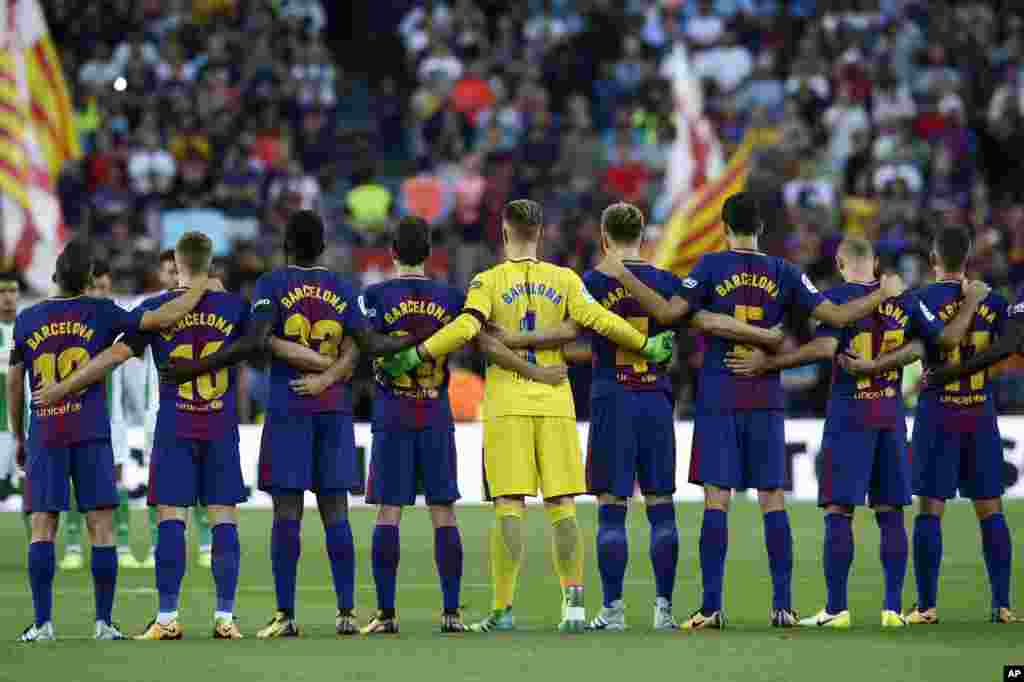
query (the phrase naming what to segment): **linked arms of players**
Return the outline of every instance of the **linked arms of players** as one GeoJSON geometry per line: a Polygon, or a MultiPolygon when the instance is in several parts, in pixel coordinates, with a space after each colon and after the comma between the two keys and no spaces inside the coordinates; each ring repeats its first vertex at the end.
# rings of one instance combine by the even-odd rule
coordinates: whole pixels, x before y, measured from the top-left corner
{"type": "Polygon", "coordinates": [[[302,350],[313,354],[306,358],[309,364],[318,365],[311,372],[291,381],[290,386],[298,395],[316,396],[328,389],[332,384],[348,381],[354,372],[360,356],[360,352],[353,338],[346,338],[342,345],[338,358],[333,360],[301,345],[275,338],[271,338],[271,347],[274,355],[294,366],[301,367],[302,356],[306,355],[302,350]]]}
{"type": "Polygon", "coordinates": [[[145,312],[141,319],[139,327],[142,331],[156,331],[173,325],[196,307],[206,291],[224,291],[223,286],[219,280],[203,278],[199,280],[193,280],[192,285],[181,295],[165,303],[155,310],[145,312]]]}
{"type": "MultiPolygon", "coordinates": [[[[678,296],[673,296],[671,300],[667,300],[636,277],[622,262],[616,254],[609,251],[604,260],[596,269],[621,282],[642,307],[662,325],[674,325],[686,317],[690,311],[689,302],[678,296]]],[[[692,318],[692,326],[708,334],[743,343],[760,345],[773,348],[781,344],[784,338],[781,328],[761,328],[738,320],[730,316],[699,310],[692,318]]]]}
{"type": "Polygon", "coordinates": [[[496,364],[505,369],[519,374],[533,381],[554,386],[559,385],[567,379],[567,368],[563,365],[542,366],[529,362],[513,351],[495,336],[487,332],[482,332],[476,337],[480,349],[491,363],[496,364]]]}
{"type": "Polygon", "coordinates": [[[834,357],[838,349],[838,339],[831,337],[818,337],[792,351],[769,356],[761,348],[754,347],[747,349],[730,351],[724,363],[736,374],[744,376],[752,376],[818,362],[834,357]]]}
{"type": "Polygon", "coordinates": [[[1024,320],[1010,319],[1007,324],[1003,334],[998,338],[994,344],[975,354],[960,364],[936,369],[928,373],[925,378],[926,383],[933,386],[942,386],[959,378],[985,370],[998,363],[1015,353],[1020,353],[1024,344],[1024,320]]]}
{"type": "Polygon", "coordinates": [[[134,353],[130,346],[125,343],[118,341],[87,362],[84,366],[77,368],[73,373],[63,380],[43,387],[34,388],[32,399],[33,404],[41,406],[50,405],[63,401],[66,397],[84,389],[89,386],[102,380],[114,369],[133,357],[134,353]]]}

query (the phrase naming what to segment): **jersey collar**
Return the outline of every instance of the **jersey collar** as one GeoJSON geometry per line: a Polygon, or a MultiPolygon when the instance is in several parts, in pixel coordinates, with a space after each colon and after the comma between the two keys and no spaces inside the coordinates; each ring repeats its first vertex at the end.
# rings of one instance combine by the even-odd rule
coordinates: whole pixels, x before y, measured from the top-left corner
{"type": "Polygon", "coordinates": [[[55,301],[69,301],[78,299],[86,297],[85,293],[73,296],[67,297],[53,296],[48,300],[55,301]]]}
{"type": "Polygon", "coordinates": [[[734,248],[729,250],[738,253],[750,254],[765,255],[763,251],[756,249],[750,249],[734,248]]]}
{"type": "Polygon", "coordinates": [[[953,284],[962,285],[962,280],[958,279],[944,279],[942,280],[936,280],[935,284],[953,284]]]}
{"type": "Polygon", "coordinates": [[[507,260],[514,263],[523,262],[530,262],[535,263],[539,262],[539,259],[532,257],[523,257],[519,258],[508,258],[507,260]]]}
{"type": "Polygon", "coordinates": [[[326,271],[328,269],[324,266],[319,265],[313,266],[301,266],[293,264],[286,267],[290,268],[297,269],[305,271],[320,270],[326,271]]]}
{"type": "Polygon", "coordinates": [[[410,274],[412,275],[403,275],[396,278],[402,280],[430,280],[430,278],[424,275],[410,274]]]}

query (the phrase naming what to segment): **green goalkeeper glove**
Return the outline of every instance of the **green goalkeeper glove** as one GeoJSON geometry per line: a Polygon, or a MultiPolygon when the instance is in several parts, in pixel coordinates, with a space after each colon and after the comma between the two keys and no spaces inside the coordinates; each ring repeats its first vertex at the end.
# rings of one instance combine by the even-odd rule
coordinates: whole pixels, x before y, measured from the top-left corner
{"type": "Polygon", "coordinates": [[[648,338],[642,350],[643,355],[650,361],[659,364],[667,362],[672,358],[674,347],[674,343],[675,331],[665,331],[653,337],[648,338]]]}
{"type": "Polygon", "coordinates": [[[395,354],[385,359],[381,363],[381,368],[392,377],[397,377],[406,374],[413,369],[420,365],[422,361],[415,347],[410,347],[395,354]]]}

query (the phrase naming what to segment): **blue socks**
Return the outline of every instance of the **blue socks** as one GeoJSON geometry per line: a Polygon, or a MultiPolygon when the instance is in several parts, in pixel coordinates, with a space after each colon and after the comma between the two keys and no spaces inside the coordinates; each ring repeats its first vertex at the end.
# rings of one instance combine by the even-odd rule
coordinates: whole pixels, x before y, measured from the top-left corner
{"type": "Polygon", "coordinates": [[[394,617],[396,594],[397,573],[400,557],[400,538],[398,526],[378,524],[374,527],[371,552],[372,556],[372,568],[377,594],[378,608],[386,619],[394,617]]]}
{"type": "Polygon", "coordinates": [[[703,588],[702,614],[706,616],[722,609],[722,594],[725,562],[728,545],[727,513],[721,510],[705,509],[704,512],[699,544],[699,549],[703,588]]]}
{"type": "Polygon", "coordinates": [[[827,593],[826,611],[833,615],[848,609],[847,596],[848,579],[854,556],[854,548],[851,517],[843,514],[830,513],[825,515],[825,528],[823,562],[827,593]]]}
{"type": "Polygon", "coordinates": [[[325,529],[327,551],[331,566],[337,600],[337,608],[343,611],[351,611],[354,607],[355,573],[355,549],[350,522],[346,518],[325,529]]]}
{"type": "Polygon", "coordinates": [[[674,504],[669,503],[646,506],[646,511],[651,533],[649,554],[655,578],[656,596],[671,602],[674,589],[679,550],[679,541],[674,504]]]}
{"type": "Polygon", "coordinates": [[[923,611],[936,606],[939,576],[943,550],[942,542],[941,521],[937,516],[921,513],[915,519],[913,541],[914,564],[918,595],[918,608],[923,611]]]}
{"type": "Polygon", "coordinates": [[[55,555],[53,542],[32,542],[28,549],[28,571],[35,614],[35,626],[40,626],[52,620],[53,582],[55,571],[55,555]]]}
{"type": "Polygon", "coordinates": [[[793,565],[793,547],[791,530],[787,513],[784,509],[765,513],[763,518],[764,522],[764,536],[768,555],[773,587],[773,609],[783,609],[788,610],[792,608],[791,588],[793,565]]]}
{"type": "Polygon", "coordinates": [[[297,566],[301,551],[301,520],[281,520],[275,519],[272,526],[271,543],[271,557],[277,600],[277,608],[290,618],[294,618],[297,566]]]}
{"type": "Polygon", "coordinates": [[[996,513],[980,521],[984,558],[991,585],[992,597],[991,605],[993,609],[1010,607],[1010,585],[1012,561],[1012,546],[1010,533],[1003,514],[996,513]]]}
{"type": "Polygon", "coordinates": [[[884,609],[902,613],[902,594],[909,553],[908,542],[902,510],[876,512],[876,518],[880,531],[880,558],[885,578],[885,594],[884,609]]]}
{"type": "Polygon", "coordinates": [[[111,623],[118,569],[117,552],[115,546],[97,546],[93,545],[91,556],[91,569],[94,585],[96,620],[111,623]]]}
{"type": "Polygon", "coordinates": [[[185,521],[175,519],[160,521],[158,528],[158,541],[155,554],[156,564],[156,585],[159,596],[159,612],[164,613],[177,612],[180,590],[186,567],[185,521]]]}
{"type": "Polygon", "coordinates": [[[240,569],[240,546],[237,526],[232,523],[224,523],[213,526],[212,531],[212,570],[216,591],[216,612],[233,613],[234,605],[240,569]]]}
{"type": "Polygon", "coordinates": [[[445,613],[454,614],[459,609],[459,604],[463,566],[463,548],[459,529],[455,526],[443,526],[435,529],[435,561],[440,581],[445,613]]]}
{"type": "Polygon", "coordinates": [[[627,506],[611,504],[599,506],[599,525],[596,539],[598,564],[603,589],[604,607],[610,607],[613,602],[622,598],[624,577],[628,560],[628,541],[625,523],[627,512],[627,506]]]}

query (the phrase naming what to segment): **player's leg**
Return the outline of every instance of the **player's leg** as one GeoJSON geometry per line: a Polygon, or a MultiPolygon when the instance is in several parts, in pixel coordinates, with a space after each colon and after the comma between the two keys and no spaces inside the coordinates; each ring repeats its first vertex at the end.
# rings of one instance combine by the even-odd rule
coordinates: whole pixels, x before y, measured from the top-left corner
{"type": "Polygon", "coordinates": [[[534,417],[539,481],[552,531],[552,554],[562,589],[562,620],[558,628],[564,632],[581,632],[586,628],[583,580],[585,551],[582,534],[576,514],[575,496],[586,492],[586,483],[578,432],[575,419],[564,418],[534,417]]]}
{"type": "Polygon", "coordinates": [[[869,495],[880,532],[880,544],[879,553],[885,580],[885,597],[881,620],[883,627],[901,627],[907,624],[902,612],[902,595],[907,569],[909,549],[903,509],[912,503],[909,464],[907,460],[905,427],[901,424],[898,428],[880,431],[876,448],[869,495]]]}
{"type": "Polygon", "coordinates": [[[155,568],[155,562],[156,550],[159,534],[158,529],[159,521],[156,508],[152,506],[147,506],[147,524],[149,532],[150,542],[150,548],[145,558],[140,563],[141,568],[146,569],[155,568]]]}
{"type": "Polygon", "coordinates": [[[113,511],[118,503],[114,457],[110,441],[104,440],[78,443],[70,447],[70,471],[78,509],[85,513],[92,548],[91,565],[94,587],[96,614],[95,638],[102,640],[124,639],[124,635],[112,623],[112,612],[115,596],[118,567],[113,525],[113,511]]]}
{"type": "Polygon", "coordinates": [[[31,530],[27,564],[34,611],[34,622],[24,630],[19,639],[24,642],[51,640],[55,638],[52,622],[53,592],[53,583],[56,566],[54,546],[59,520],[59,512],[33,512],[29,515],[31,530]]]}
{"type": "Polygon", "coordinates": [[[314,473],[313,488],[317,495],[318,504],[325,531],[326,544],[337,598],[336,632],[340,635],[358,634],[358,627],[353,613],[355,585],[355,547],[348,515],[348,492],[361,482],[361,473],[356,471],[356,456],[352,416],[335,413],[314,414],[314,438],[313,449],[314,473]]]}
{"type": "Polygon", "coordinates": [[[525,496],[536,494],[539,484],[536,462],[535,424],[531,417],[504,416],[484,420],[484,434],[483,473],[486,496],[494,501],[495,522],[490,534],[490,559],[493,588],[493,607],[490,615],[470,628],[476,632],[514,629],[512,609],[523,553],[523,520],[525,513],[525,496]]]}
{"type": "MultiPolygon", "coordinates": [[[[156,506],[147,506],[147,525],[149,530],[150,546],[145,558],[140,563],[140,567],[144,569],[155,569],[155,555],[158,538],[158,527],[159,523],[156,506]]],[[[156,410],[147,409],[144,418],[144,450],[148,467],[152,473],[151,467],[156,423],[156,410]]],[[[152,476],[150,475],[149,480],[152,486],[152,476]]]]}
{"type": "Polygon", "coordinates": [[[72,508],[65,513],[62,525],[63,533],[64,554],[59,564],[60,570],[65,571],[81,570],[84,566],[83,549],[83,516],[72,501],[72,508]]]}
{"type": "Polygon", "coordinates": [[[993,415],[985,423],[979,424],[975,431],[965,435],[965,448],[961,455],[961,495],[972,499],[979,523],[984,559],[991,586],[991,623],[1009,623],[1018,621],[1011,609],[1010,588],[1012,569],[1012,543],[1011,536],[1003,511],[1001,498],[1004,492],[1004,468],[1002,443],[996,420],[993,415]]]}
{"type": "Polygon", "coordinates": [[[785,451],[784,418],[782,410],[751,410],[742,413],[743,423],[742,438],[746,477],[749,487],[757,488],[759,504],[763,515],[764,537],[773,589],[771,620],[774,627],[791,627],[798,623],[792,608],[792,590],[793,546],[791,528],[785,506],[784,488],[785,482],[785,451]]]}
{"type": "Polygon", "coordinates": [[[234,640],[243,638],[233,616],[239,574],[241,552],[239,539],[237,505],[244,501],[247,495],[241,470],[238,438],[235,433],[225,438],[200,444],[204,451],[201,457],[199,502],[206,508],[211,522],[211,570],[215,585],[216,595],[213,634],[214,639],[234,640]]]}
{"type": "Polygon", "coordinates": [[[590,629],[620,631],[626,629],[623,587],[628,558],[628,536],[626,525],[629,499],[632,495],[636,476],[636,465],[640,425],[635,423],[634,400],[632,396],[611,395],[592,400],[586,471],[588,492],[597,496],[599,501],[596,553],[603,594],[602,610],[589,624],[590,629]]]}
{"type": "Polygon", "coordinates": [[[460,608],[461,583],[463,570],[463,548],[453,504],[460,498],[457,470],[457,453],[455,445],[454,425],[446,425],[416,432],[415,465],[413,469],[414,476],[422,482],[425,499],[429,507],[434,533],[434,555],[441,588],[443,609],[440,628],[442,633],[459,633],[467,631],[467,626],[463,623],[460,608]]]}
{"type": "Polygon", "coordinates": [[[113,513],[113,520],[119,567],[126,569],[135,569],[140,568],[140,564],[133,555],[131,549],[130,517],[129,498],[123,484],[123,465],[127,461],[129,453],[126,431],[123,423],[113,423],[111,430],[111,444],[114,454],[115,470],[118,492],[118,504],[113,513]]]}
{"type": "Polygon", "coordinates": [[[372,620],[360,630],[362,634],[391,634],[399,632],[396,617],[396,588],[398,567],[400,559],[400,523],[403,506],[415,504],[416,478],[414,457],[416,431],[378,429],[373,434],[372,447],[366,498],[367,503],[378,505],[378,512],[371,543],[371,563],[377,598],[377,612],[372,620]]]}
{"type": "Polygon", "coordinates": [[[308,415],[290,415],[268,411],[261,437],[258,480],[259,489],[270,494],[273,501],[273,520],[270,548],[277,606],[275,614],[266,626],[256,633],[258,638],[296,637],[300,634],[295,621],[295,600],[297,568],[301,550],[301,530],[304,491],[313,488],[313,418],[308,415]]]}
{"type": "Polygon", "coordinates": [[[685,629],[720,628],[725,625],[722,598],[725,562],[728,545],[728,531],[727,516],[732,490],[743,485],[743,462],[737,422],[738,412],[709,412],[696,414],[689,472],[689,481],[704,488],[705,503],[699,542],[699,551],[703,590],[702,604],[681,627],[685,629]]]}
{"type": "Polygon", "coordinates": [[[197,556],[196,560],[198,565],[205,568],[210,568],[212,563],[212,541],[211,523],[208,508],[204,505],[200,505],[192,508],[192,517],[193,523],[196,529],[197,543],[197,556]]]}
{"type": "Polygon", "coordinates": [[[961,434],[945,432],[939,427],[939,418],[922,403],[918,408],[912,438],[912,491],[918,498],[919,511],[914,522],[912,551],[917,592],[917,605],[907,616],[909,624],[932,624],[938,622],[936,606],[943,547],[941,523],[946,501],[956,495],[959,480],[961,434]]]}
{"type": "Polygon", "coordinates": [[[655,578],[656,593],[654,609],[653,626],[655,630],[669,630],[678,628],[672,613],[672,603],[679,551],[679,541],[675,509],[672,497],[676,488],[676,459],[675,434],[672,403],[668,396],[660,393],[638,394],[637,399],[642,401],[642,414],[646,417],[641,423],[636,479],[645,497],[646,511],[650,529],[650,541],[649,554],[655,578]]]}

